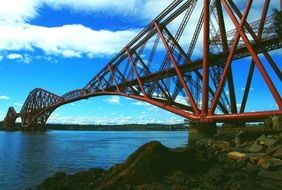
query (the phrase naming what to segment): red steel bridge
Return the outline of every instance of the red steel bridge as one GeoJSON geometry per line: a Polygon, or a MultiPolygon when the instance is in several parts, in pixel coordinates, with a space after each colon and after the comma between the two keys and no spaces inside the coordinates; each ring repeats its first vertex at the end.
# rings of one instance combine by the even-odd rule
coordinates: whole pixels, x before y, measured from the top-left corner
{"type": "Polygon", "coordinates": [[[259,10],[256,6],[257,1],[249,0],[236,1],[230,0],[175,0],[131,41],[88,82],[83,88],[71,91],[61,96],[52,93],[40,88],[33,89],[28,96],[20,112],[16,113],[13,107],[9,108],[4,123],[5,127],[13,126],[19,116],[22,121],[22,128],[41,128],[55,109],[65,104],[92,97],[104,95],[117,95],[131,98],[149,103],[196,122],[233,122],[258,121],[273,115],[282,115],[282,104],[281,97],[282,85],[281,62],[282,58],[281,47],[282,32],[281,23],[282,0],[268,0],[260,1],[262,5],[259,10]],[[252,83],[254,83],[259,76],[269,92],[269,98],[273,99],[276,105],[273,110],[257,110],[247,111],[246,107],[252,102],[249,97],[252,83]],[[237,67],[237,72],[246,72],[245,77],[236,78],[234,73],[235,63],[237,67]],[[270,5],[273,1],[278,4],[277,9],[271,9],[270,5]],[[236,83],[239,79],[244,84],[243,88],[236,83]],[[243,89],[240,95],[235,90],[239,88],[243,89]],[[251,13],[255,9],[255,14],[251,13]]]}

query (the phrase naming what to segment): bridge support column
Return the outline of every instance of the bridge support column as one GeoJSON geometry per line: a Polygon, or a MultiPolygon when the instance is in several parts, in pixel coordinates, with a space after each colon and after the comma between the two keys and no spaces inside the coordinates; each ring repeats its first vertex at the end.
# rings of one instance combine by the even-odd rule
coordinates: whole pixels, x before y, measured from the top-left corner
{"type": "Polygon", "coordinates": [[[47,130],[45,126],[46,125],[37,124],[33,124],[35,125],[32,125],[28,127],[22,127],[22,131],[31,132],[46,132],[47,130]]]}
{"type": "Polygon", "coordinates": [[[13,107],[9,107],[8,111],[7,112],[6,117],[4,119],[3,128],[6,130],[14,130],[16,129],[15,125],[16,127],[16,120],[19,116],[16,112],[14,108],[13,107]]]}
{"type": "Polygon", "coordinates": [[[202,138],[210,137],[214,135],[217,132],[216,123],[204,123],[199,122],[195,123],[190,123],[189,130],[189,136],[188,141],[190,145],[195,143],[198,140],[202,138]]]}
{"type": "Polygon", "coordinates": [[[282,115],[276,115],[272,116],[264,120],[264,126],[267,128],[274,130],[282,130],[282,115]]]}
{"type": "Polygon", "coordinates": [[[16,118],[5,118],[4,121],[3,128],[6,130],[13,130],[14,129],[16,124],[15,124],[16,122],[16,118]]]}

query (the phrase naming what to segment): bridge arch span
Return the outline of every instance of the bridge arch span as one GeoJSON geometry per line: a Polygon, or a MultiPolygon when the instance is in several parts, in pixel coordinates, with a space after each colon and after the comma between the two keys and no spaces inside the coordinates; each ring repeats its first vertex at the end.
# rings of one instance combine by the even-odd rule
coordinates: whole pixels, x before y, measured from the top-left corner
{"type": "MultiPolygon", "coordinates": [[[[62,96],[56,95],[42,89],[35,89],[29,95],[20,113],[24,127],[35,125],[43,126],[53,111],[59,106],[86,98],[102,95],[116,95],[123,96],[146,102],[192,120],[200,122],[231,122],[258,121],[274,115],[282,115],[281,83],[282,79],[281,64],[277,64],[281,58],[280,54],[274,56],[274,50],[278,51],[282,49],[280,26],[282,1],[268,0],[263,2],[261,7],[255,7],[254,1],[248,0],[243,8],[241,2],[230,0],[205,0],[201,1],[195,0],[179,0],[173,2],[148,25],[111,60],[81,89],[74,90],[62,96]],[[264,82],[266,96],[262,97],[267,104],[266,98],[273,100],[275,106],[270,109],[258,109],[250,94],[254,82],[264,82]],[[234,63],[240,65],[239,72],[246,76],[235,75],[234,63]],[[184,97],[185,105],[176,101],[178,96],[184,97]],[[194,48],[199,45],[203,51],[199,54],[194,48]],[[249,13],[254,9],[262,14],[254,14],[249,13]],[[278,7],[280,3],[280,10],[272,10],[271,7],[278,7]],[[172,24],[176,26],[176,30],[172,30],[172,24]],[[202,9],[201,14],[195,6],[202,9]],[[248,107],[255,107],[252,111],[248,107]],[[188,32],[192,38],[187,37],[188,32]],[[242,89],[241,93],[236,89],[242,89]],[[254,72],[256,68],[259,72],[254,72]],[[240,83],[235,81],[240,79],[240,83]]],[[[12,123],[14,118],[19,116],[10,109],[7,114],[6,123],[12,123]]],[[[259,90],[255,93],[259,94],[259,90]]]]}
{"type": "MultiPolygon", "coordinates": [[[[79,101],[84,99],[93,98],[99,96],[120,96],[129,98],[148,103],[163,109],[174,113],[183,117],[187,117],[190,113],[186,111],[187,109],[192,111],[191,107],[186,106],[184,111],[184,106],[180,104],[178,105],[183,107],[183,110],[178,110],[180,109],[166,104],[163,100],[159,99],[149,99],[142,96],[128,94],[117,92],[96,92],[94,93],[88,94],[83,96],[56,103],[58,104],[51,105],[43,109],[33,116],[28,122],[24,123],[23,122],[23,121],[27,121],[26,116],[24,115],[20,115],[21,119],[22,119],[22,127],[25,128],[43,128],[49,118],[54,111],[58,108],[64,105],[79,101]]],[[[76,93],[80,91],[81,90],[76,90],[74,91],[69,92],[71,93],[76,93]]],[[[190,119],[199,119],[195,117],[190,119]]]]}

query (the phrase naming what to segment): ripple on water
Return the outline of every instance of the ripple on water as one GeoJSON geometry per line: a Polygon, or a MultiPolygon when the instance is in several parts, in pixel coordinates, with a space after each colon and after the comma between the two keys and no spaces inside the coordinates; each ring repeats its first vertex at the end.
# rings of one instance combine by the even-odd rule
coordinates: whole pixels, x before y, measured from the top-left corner
{"type": "Polygon", "coordinates": [[[155,132],[151,131],[129,132],[128,131],[118,132],[76,131],[50,131],[46,133],[30,133],[14,132],[12,133],[0,131],[0,189],[8,189],[13,190],[33,187],[41,182],[46,178],[53,175],[55,172],[60,171],[68,173],[74,173],[78,171],[85,170],[96,167],[107,169],[117,163],[123,162],[128,156],[141,145],[152,140],[157,140],[170,147],[185,146],[188,140],[186,131],[168,132],[155,132]]]}

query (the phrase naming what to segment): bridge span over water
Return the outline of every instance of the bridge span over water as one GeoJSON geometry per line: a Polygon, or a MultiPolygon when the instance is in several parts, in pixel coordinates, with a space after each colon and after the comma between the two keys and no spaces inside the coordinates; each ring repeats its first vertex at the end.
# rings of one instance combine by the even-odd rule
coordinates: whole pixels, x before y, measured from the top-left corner
{"type": "Polygon", "coordinates": [[[41,88],[37,88],[31,91],[19,113],[11,106],[8,111],[4,121],[4,127],[14,126],[16,118],[21,117],[23,128],[42,128],[53,111],[62,105],[96,96],[107,95],[117,95],[131,98],[149,103],[179,115],[192,121],[205,122],[233,122],[258,121],[273,115],[282,115],[282,102],[281,98],[282,86],[281,62],[282,58],[281,48],[282,44],[281,12],[282,0],[264,0],[263,5],[255,14],[250,13],[256,2],[252,0],[247,0],[243,7],[232,0],[175,0],[131,41],[99,72],[83,87],[59,96],[41,88]],[[259,77],[270,93],[268,98],[275,100],[274,110],[248,110],[247,107],[256,103],[249,98],[249,94],[252,85],[259,77]],[[269,5],[273,2],[280,3],[280,10],[272,10],[269,5]],[[239,72],[245,73],[244,77],[239,78],[234,71],[239,72]],[[244,84],[243,88],[237,84],[238,79],[244,84]],[[238,88],[242,88],[241,94],[237,93],[238,88]]]}

